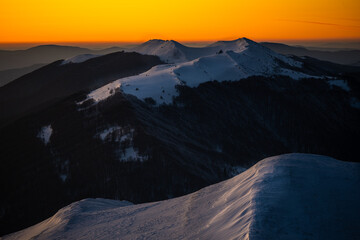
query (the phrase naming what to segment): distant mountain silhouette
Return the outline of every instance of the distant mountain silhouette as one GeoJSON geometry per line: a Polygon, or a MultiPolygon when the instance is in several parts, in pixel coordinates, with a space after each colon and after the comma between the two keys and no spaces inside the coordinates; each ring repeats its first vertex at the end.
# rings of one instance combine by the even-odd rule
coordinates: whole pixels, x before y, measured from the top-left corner
{"type": "Polygon", "coordinates": [[[20,68],[9,69],[1,71],[0,72],[0,87],[1,87],[18,78],[33,71],[42,67],[46,65],[47,64],[35,64],[28,67],[20,68]]]}
{"type": "Polygon", "coordinates": [[[262,45],[272,50],[281,54],[293,55],[300,56],[307,56],[319,59],[320,60],[328,61],[340,64],[352,65],[359,66],[360,58],[360,50],[348,50],[330,51],[310,50],[304,47],[297,47],[291,46],[284,44],[279,43],[263,42],[262,45]]]}
{"type": "Polygon", "coordinates": [[[357,62],[352,65],[356,66],[360,66],[360,61],[357,62]]]}
{"type": "Polygon", "coordinates": [[[9,69],[29,67],[35,64],[43,64],[50,63],[56,60],[69,58],[77,55],[84,54],[106,54],[122,50],[121,48],[115,47],[105,49],[101,50],[93,50],[85,48],[75,47],[71,46],[49,45],[42,45],[24,50],[0,50],[0,71],[9,69]]]}
{"type": "Polygon", "coordinates": [[[10,121],[22,116],[27,113],[34,112],[75,93],[83,91],[90,91],[119,78],[141,73],[149,69],[155,65],[162,63],[158,57],[154,56],[143,55],[136,53],[131,53],[118,52],[90,59],[84,62],[63,64],[63,60],[56,61],[33,72],[23,76],[0,88],[0,125],[5,122],[10,121]]]}

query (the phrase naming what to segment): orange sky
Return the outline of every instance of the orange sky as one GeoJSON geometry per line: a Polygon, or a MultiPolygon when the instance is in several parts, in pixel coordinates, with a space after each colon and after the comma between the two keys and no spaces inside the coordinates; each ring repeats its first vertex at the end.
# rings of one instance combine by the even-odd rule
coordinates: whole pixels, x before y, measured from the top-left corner
{"type": "Polygon", "coordinates": [[[129,42],[133,41],[139,42],[154,38],[173,39],[180,41],[198,41],[227,40],[242,37],[246,37],[256,40],[313,39],[360,39],[360,0],[245,0],[223,0],[219,1],[201,0],[155,0],[151,1],[129,0],[0,0],[0,42],[4,43],[29,42],[111,42],[120,41],[129,42]]]}

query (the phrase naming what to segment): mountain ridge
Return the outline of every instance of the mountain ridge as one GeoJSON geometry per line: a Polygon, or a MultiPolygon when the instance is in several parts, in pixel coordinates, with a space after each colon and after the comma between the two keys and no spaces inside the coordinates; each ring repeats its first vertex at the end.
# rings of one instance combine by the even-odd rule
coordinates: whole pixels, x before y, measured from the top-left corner
{"type": "Polygon", "coordinates": [[[125,93],[137,96],[140,100],[147,99],[152,99],[158,104],[170,104],[172,100],[177,94],[176,86],[181,85],[187,85],[191,87],[195,87],[202,83],[209,81],[235,81],[255,75],[285,75],[296,79],[314,77],[301,71],[302,64],[301,62],[274,52],[271,50],[255,42],[245,38],[241,38],[233,41],[223,41],[215,43],[211,47],[196,48],[192,48],[184,46],[171,40],[151,40],[132,50],[144,54],[156,55],[168,64],[156,66],[144,73],[137,76],[117,80],[92,92],[88,95],[88,99],[92,99],[97,102],[105,99],[118,88],[125,93]]]}
{"type": "Polygon", "coordinates": [[[61,59],[65,59],[71,57],[82,54],[98,54],[96,55],[106,54],[118,51],[123,50],[123,48],[108,48],[100,50],[93,50],[85,48],[72,46],[54,45],[41,45],[33,47],[23,50],[0,50],[0,70],[2,70],[27,67],[36,64],[50,64],[50,63],[61,59]]]}
{"type": "Polygon", "coordinates": [[[360,50],[351,49],[347,50],[326,51],[324,50],[315,50],[309,49],[305,47],[299,46],[292,46],[280,43],[262,42],[260,44],[271,49],[276,52],[287,55],[295,55],[301,57],[306,56],[314,58],[325,61],[328,61],[339,64],[352,65],[356,66],[356,65],[360,60],[360,50]]]}
{"type": "Polygon", "coordinates": [[[127,202],[102,199],[85,199],[61,209],[52,217],[36,225],[22,231],[5,236],[4,239],[45,239],[63,237],[70,237],[80,239],[132,239],[140,237],[150,239],[187,239],[191,238],[208,239],[217,239],[221,238],[232,239],[286,239],[291,238],[296,239],[306,237],[313,239],[321,238],[325,239],[351,239],[360,233],[359,227],[360,221],[356,214],[359,210],[360,192],[358,188],[360,167],[360,163],[347,163],[324,156],[308,154],[286,154],[265,159],[259,162],[249,169],[231,179],[209,186],[191,194],[165,201],[132,205],[127,202]],[[317,194],[315,199],[312,194],[317,194]],[[342,222],[337,221],[342,218],[342,222]]]}
{"type": "Polygon", "coordinates": [[[65,60],[59,60],[34,71],[11,82],[0,88],[0,126],[24,116],[37,110],[41,110],[52,104],[80,91],[89,91],[119,78],[140,73],[158,64],[162,63],[158,57],[154,56],[146,56],[136,53],[115,52],[110,54],[96,57],[84,62],[73,64],[64,64],[65,60]]]}
{"type": "MultiPolygon", "coordinates": [[[[78,63],[63,64],[65,61],[58,61],[0,88],[0,97],[8,96],[1,107],[3,117],[10,112],[2,110],[6,107],[13,111],[18,111],[26,104],[29,111],[0,128],[0,157],[2,164],[0,171],[1,182],[8,183],[1,186],[1,192],[7,193],[0,200],[3,213],[0,217],[0,233],[5,234],[32,225],[49,217],[62,207],[80,199],[96,197],[128,200],[137,203],[162,200],[183,195],[228,178],[266,157],[289,152],[302,152],[322,154],[348,161],[358,161],[357,140],[360,136],[359,121],[359,68],[334,64],[313,59],[296,57],[284,58],[301,64],[301,71],[310,76],[330,76],[330,78],[316,78],[294,79],[287,76],[275,75],[280,71],[266,71],[285,69],[299,71],[297,67],[277,59],[278,54],[268,54],[255,46],[263,54],[257,55],[255,49],[238,53],[232,51],[220,52],[212,51],[212,55],[183,63],[165,64],[156,56],[120,52],[94,58],[78,63]],[[169,104],[162,104],[161,98],[157,99],[146,98],[144,84],[137,88],[134,80],[122,85],[133,90],[134,94],[116,87],[107,89],[104,85],[107,81],[117,84],[119,79],[130,79],[118,72],[120,62],[129,63],[129,56],[151,60],[146,66],[130,74],[141,74],[130,78],[140,77],[151,85],[157,86],[151,78],[173,75],[179,82],[169,88],[157,89],[159,96],[169,96],[169,104]],[[47,95],[42,101],[46,106],[37,106],[35,101],[44,94],[33,94],[25,102],[22,98],[24,92],[40,90],[39,85],[47,95]],[[99,87],[104,87],[105,99],[87,98],[99,87]],[[65,89],[73,89],[51,103],[56,93],[65,89]],[[245,79],[244,75],[234,75],[229,69],[253,75],[245,79]],[[168,89],[175,89],[172,97],[168,89]]],[[[163,78],[165,83],[174,83],[167,78],[163,78]]]]}

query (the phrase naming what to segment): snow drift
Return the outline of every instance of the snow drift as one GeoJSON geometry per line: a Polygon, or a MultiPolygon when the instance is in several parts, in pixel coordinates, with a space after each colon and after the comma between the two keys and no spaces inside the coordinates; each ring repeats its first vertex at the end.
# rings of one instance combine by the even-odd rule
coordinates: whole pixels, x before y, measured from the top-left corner
{"type": "Polygon", "coordinates": [[[360,233],[359,203],[360,199],[360,164],[356,163],[342,162],[329,157],[306,154],[287,154],[262,160],[248,170],[229,180],[207,187],[189,195],[165,201],[133,205],[128,202],[100,199],[86,199],[72,204],[59,210],[54,216],[38,224],[16,233],[4,237],[4,239],[157,239],[355,239],[360,233]]]}

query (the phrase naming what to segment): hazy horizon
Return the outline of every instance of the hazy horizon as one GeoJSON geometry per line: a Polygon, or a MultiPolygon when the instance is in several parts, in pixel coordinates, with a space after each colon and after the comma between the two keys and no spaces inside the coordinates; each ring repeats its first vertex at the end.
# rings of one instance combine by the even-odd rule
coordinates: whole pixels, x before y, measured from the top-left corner
{"type": "MultiPolygon", "coordinates": [[[[70,42],[50,42],[34,42],[0,43],[0,50],[25,50],[33,47],[45,45],[51,45],[70,46],[93,49],[94,50],[99,50],[107,48],[115,47],[126,48],[130,48],[140,44],[147,41],[121,42],[122,41],[100,42],[78,42],[74,41],[70,42]]],[[[257,40],[251,39],[257,42],[263,42],[280,43],[292,46],[301,46],[309,48],[328,49],[326,50],[337,49],[360,49],[360,39],[356,39],[352,40],[347,39],[343,40],[339,39],[334,40],[332,39],[326,40],[322,39],[314,40],[300,40],[293,39],[289,40],[285,40],[263,39],[257,40]]],[[[217,40],[209,40],[205,41],[177,41],[184,45],[192,47],[203,47],[209,45],[217,40]]],[[[232,40],[236,40],[234,39],[227,39],[224,41],[232,40]]],[[[219,39],[218,41],[222,41],[224,39],[219,39]]],[[[176,39],[170,39],[176,41],[176,39]]],[[[171,40],[169,39],[163,39],[166,40],[171,40]]]]}

